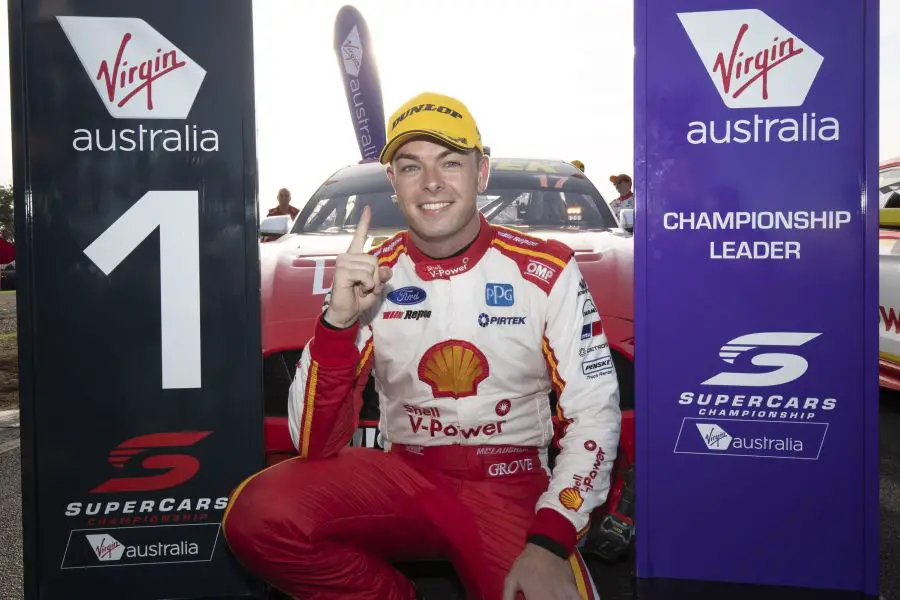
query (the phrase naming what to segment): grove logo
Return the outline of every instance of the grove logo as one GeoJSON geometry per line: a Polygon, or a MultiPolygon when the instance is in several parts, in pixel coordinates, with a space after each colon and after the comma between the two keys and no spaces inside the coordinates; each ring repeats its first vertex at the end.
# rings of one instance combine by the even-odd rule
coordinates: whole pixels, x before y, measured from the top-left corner
{"type": "Polygon", "coordinates": [[[678,13],[678,17],[722,100],[726,106],[733,109],[775,107],[795,107],[803,104],[823,62],[823,57],[809,45],[759,9],[744,9],[682,13],[678,13]]]}
{"type": "Polygon", "coordinates": [[[187,119],[206,74],[205,70],[174,44],[141,19],[133,18],[58,16],[57,20],[73,48],[108,112],[114,119],[187,119]]]}

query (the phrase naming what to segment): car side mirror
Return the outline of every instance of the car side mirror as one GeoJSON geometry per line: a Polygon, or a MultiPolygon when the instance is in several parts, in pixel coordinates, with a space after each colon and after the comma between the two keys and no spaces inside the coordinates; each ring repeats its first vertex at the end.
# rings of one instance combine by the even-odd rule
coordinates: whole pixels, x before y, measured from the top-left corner
{"type": "Polygon", "coordinates": [[[290,229],[291,220],[289,215],[278,215],[264,218],[260,225],[260,234],[268,236],[282,236],[288,233],[290,229]]]}
{"type": "Polygon", "coordinates": [[[620,211],[619,220],[620,226],[624,229],[628,231],[633,232],[634,226],[634,209],[623,209],[620,211]]]}

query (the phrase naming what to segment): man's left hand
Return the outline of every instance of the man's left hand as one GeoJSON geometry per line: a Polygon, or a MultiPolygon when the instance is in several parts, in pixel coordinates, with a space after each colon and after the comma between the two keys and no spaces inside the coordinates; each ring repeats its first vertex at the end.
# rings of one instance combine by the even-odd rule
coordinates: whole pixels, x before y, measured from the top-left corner
{"type": "Polygon", "coordinates": [[[571,565],[568,561],[560,558],[542,547],[531,544],[527,544],[525,549],[515,562],[505,580],[503,596],[503,600],[516,600],[516,593],[521,592],[527,600],[580,600],[581,596],[578,591],[571,565]]]}

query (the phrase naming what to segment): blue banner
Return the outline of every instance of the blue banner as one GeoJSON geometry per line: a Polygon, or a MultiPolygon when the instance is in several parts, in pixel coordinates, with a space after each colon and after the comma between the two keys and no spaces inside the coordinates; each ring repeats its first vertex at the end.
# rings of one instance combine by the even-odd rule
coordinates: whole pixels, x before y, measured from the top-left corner
{"type": "Polygon", "coordinates": [[[877,328],[878,3],[840,0],[761,0],[752,6],[731,0],[643,0],[635,3],[636,381],[638,575],[644,598],[822,598],[878,597],[878,351],[877,328]]]}
{"type": "Polygon", "coordinates": [[[361,13],[355,7],[347,5],[341,8],[335,20],[334,39],[334,46],[349,108],[351,119],[363,161],[377,159],[386,141],[384,112],[382,94],[375,56],[369,30],[361,13]]]}

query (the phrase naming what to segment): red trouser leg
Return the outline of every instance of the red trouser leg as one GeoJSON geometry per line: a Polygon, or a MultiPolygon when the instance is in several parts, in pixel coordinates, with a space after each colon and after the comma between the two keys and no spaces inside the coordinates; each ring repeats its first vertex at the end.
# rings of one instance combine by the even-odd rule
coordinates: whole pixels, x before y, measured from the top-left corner
{"type": "MultiPolygon", "coordinates": [[[[446,541],[448,547],[445,557],[452,561],[470,596],[479,600],[502,600],[504,582],[514,562],[525,548],[527,531],[534,518],[536,502],[547,488],[550,479],[544,470],[538,469],[516,475],[484,478],[480,480],[451,477],[453,471],[478,470],[469,459],[467,467],[445,469],[442,475],[438,474],[436,462],[429,458],[400,450],[400,455],[420,472],[429,473],[429,477],[449,492],[436,497],[422,508],[446,541]]],[[[569,559],[582,600],[598,600],[597,594],[586,566],[577,551],[569,559]]],[[[524,600],[520,593],[516,600],[524,600]]]]}
{"type": "Polygon", "coordinates": [[[396,560],[444,555],[441,539],[422,507],[445,495],[416,470],[395,455],[370,449],[348,448],[331,458],[311,461],[291,459],[253,476],[234,494],[223,523],[224,535],[235,556],[249,569],[282,591],[302,600],[411,600],[415,597],[413,585],[389,563],[396,560]]]}

